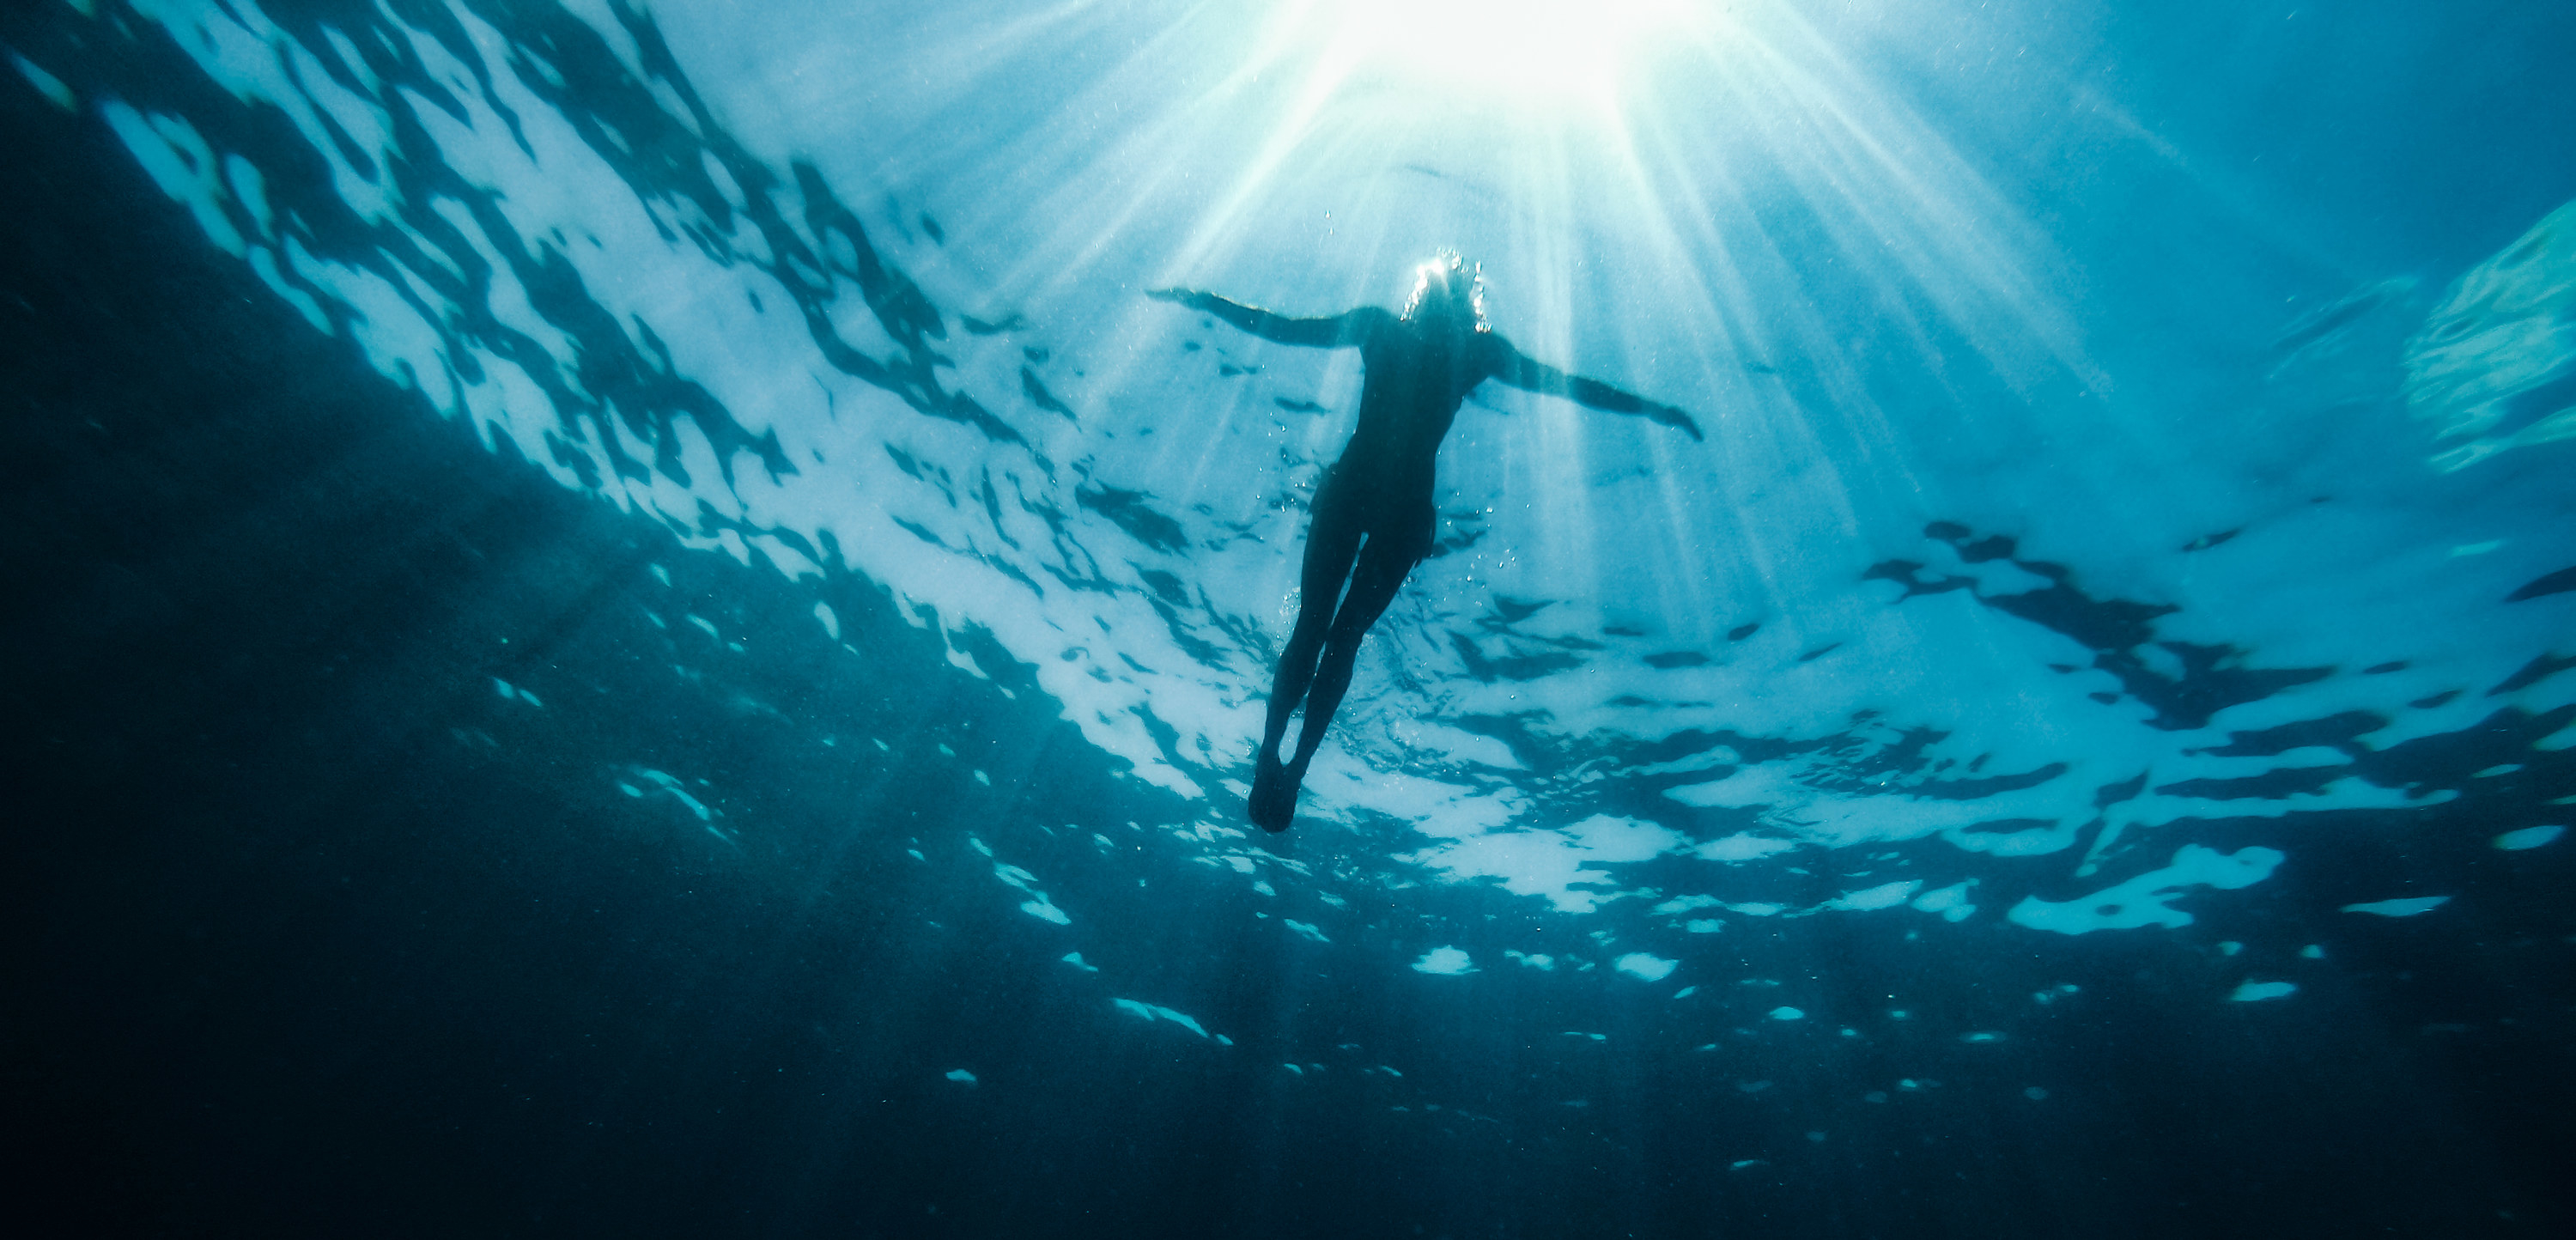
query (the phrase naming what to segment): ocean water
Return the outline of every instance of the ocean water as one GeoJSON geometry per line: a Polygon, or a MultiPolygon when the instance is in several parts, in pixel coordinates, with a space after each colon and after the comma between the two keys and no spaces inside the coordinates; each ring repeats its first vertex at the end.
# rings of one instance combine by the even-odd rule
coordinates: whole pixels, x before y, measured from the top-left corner
{"type": "Polygon", "coordinates": [[[2576,1139],[2576,491],[2576,9],[2562,4],[1866,2],[719,3],[714,0],[22,0],[0,13],[0,399],[5,399],[9,963],[0,1023],[19,1234],[1127,1236],[2550,1236],[2576,1227],[2565,1171],[2576,1139]],[[1359,354],[1268,343],[1146,292],[1187,286],[1303,316],[1402,305],[1416,264],[1446,248],[1479,262],[1492,326],[1528,356],[1689,411],[1706,437],[1490,383],[1472,393],[1438,456],[1436,547],[1372,631],[1288,833],[1251,828],[1244,804],[1316,484],[1355,425],[1359,354]]]}

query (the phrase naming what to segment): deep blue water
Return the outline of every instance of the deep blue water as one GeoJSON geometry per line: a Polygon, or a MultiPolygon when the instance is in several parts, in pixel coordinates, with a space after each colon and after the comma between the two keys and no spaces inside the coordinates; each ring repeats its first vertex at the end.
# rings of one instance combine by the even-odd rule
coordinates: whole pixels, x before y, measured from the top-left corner
{"type": "Polygon", "coordinates": [[[2576,10],[2540,3],[1607,5],[952,6],[31,0],[0,14],[0,398],[5,398],[9,964],[0,1016],[15,1214],[58,1234],[1593,1235],[2556,1235],[2570,1229],[2576,669],[2576,160],[2576,10]],[[1183,285],[1310,316],[1402,301],[1413,265],[1444,246],[1481,260],[1493,325],[1529,355],[1690,410],[1707,439],[1487,383],[1439,457],[1437,546],[1372,633],[1290,833],[1250,829],[1243,801],[1316,482],[1354,425],[1357,355],[1268,344],[1143,293],[1183,285]]]}

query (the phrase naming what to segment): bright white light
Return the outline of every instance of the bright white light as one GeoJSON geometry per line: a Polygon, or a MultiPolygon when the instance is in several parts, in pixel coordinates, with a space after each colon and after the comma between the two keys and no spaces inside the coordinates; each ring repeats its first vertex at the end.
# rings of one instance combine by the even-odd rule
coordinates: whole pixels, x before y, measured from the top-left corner
{"type": "Polygon", "coordinates": [[[1574,96],[1607,96],[1617,89],[1653,36],[1678,31],[1689,11],[1683,0],[1314,0],[1300,8],[1298,26],[1356,75],[1375,76],[1509,102],[1553,104],[1574,96]]]}

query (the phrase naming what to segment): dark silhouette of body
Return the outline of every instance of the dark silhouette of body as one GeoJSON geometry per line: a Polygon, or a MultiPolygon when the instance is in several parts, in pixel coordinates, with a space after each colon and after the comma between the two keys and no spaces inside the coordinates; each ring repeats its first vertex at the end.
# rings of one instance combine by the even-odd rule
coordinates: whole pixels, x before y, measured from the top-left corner
{"type": "Polygon", "coordinates": [[[1249,808],[1251,821],[1273,832],[1289,827],[1307,768],[1349,684],[1361,638],[1389,605],[1411,568],[1433,548],[1435,457],[1465,397],[1487,378],[1610,412],[1639,415],[1701,436],[1688,414],[1586,378],[1571,376],[1521,354],[1483,322],[1479,285],[1461,259],[1448,255],[1419,267],[1417,285],[1402,317],[1368,306],[1327,318],[1291,318],[1204,292],[1166,289],[1148,295],[1200,310],[1261,338],[1293,346],[1360,348],[1365,373],[1356,430],[1315,493],[1302,569],[1300,611],[1275,674],[1249,808]],[[1283,762],[1278,754],[1289,722],[1302,703],[1305,712],[1293,757],[1283,762]]]}

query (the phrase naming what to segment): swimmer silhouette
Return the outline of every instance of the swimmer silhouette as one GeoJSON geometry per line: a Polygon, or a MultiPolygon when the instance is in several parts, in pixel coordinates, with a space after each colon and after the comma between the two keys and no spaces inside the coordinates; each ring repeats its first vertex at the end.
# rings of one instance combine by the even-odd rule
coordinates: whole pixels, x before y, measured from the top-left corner
{"type": "Polygon", "coordinates": [[[1300,610],[1275,675],[1249,808],[1250,820],[1273,833],[1289,828],[1311,759],[1348,687],[1361,639],[1388,606],[1414,565],[1433,549],[1435,457],[1465,397],[1487,378],[1609,412],[1644,416],[1702,437],[1688,413],[1531,360],[1492,331],[1484,318],[1481,282],[1458,255],[1444,253],[1417,268],[1417,283],[1400,317],[1371,306],[1326,318],[1292,318],[1199,291],[1162,288],[1147,295],[1202,311],[1263,339],[1294,346],[1359,348],[1365,370],[1357,426],[1338,461],[1326,471],[1314,497],[1302,569],[1300,610]],[[1302,704],[1303,718],[1294,754],[1283,763],[1279,753],[1289,721],[1302,704]]]}

